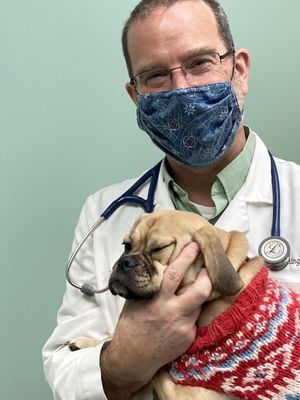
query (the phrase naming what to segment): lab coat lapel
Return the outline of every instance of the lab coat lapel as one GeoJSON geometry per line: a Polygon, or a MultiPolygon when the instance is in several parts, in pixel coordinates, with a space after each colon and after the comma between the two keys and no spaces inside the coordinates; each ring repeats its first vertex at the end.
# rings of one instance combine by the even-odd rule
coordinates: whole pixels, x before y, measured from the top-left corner
{"type": "Polygon", "coordinates": [[[233,200],[232,200],[215,225],[226,230],[238,230],[245,233],[249,232],[249,224],[251,208],[266,205],[272,205],[271,165],[269,155],[267,149],[259,137],[255,133],[256,140],[256,144],[252,162],[250,168],[248,175],[244,184],[233,200]]]}
{"type": "Polygon", "coordinates": [[[163,179],[163,175],[162,170],[163,170],[163,166],[161,166],[160,173],[158,179],[157,188],[155,198],[155,211],[160,210],[173,209],[175,208],[170,196],[168,188],[163,179]]]}
{"type": "Polygon", "coordinates": [[[245,233],[249,230],[249,226],[248,209],[244,194],[240,191],[231,202],[223,213],[217,221],[215,225],[216,226],[228,231],[237,230],[245,233]]]}

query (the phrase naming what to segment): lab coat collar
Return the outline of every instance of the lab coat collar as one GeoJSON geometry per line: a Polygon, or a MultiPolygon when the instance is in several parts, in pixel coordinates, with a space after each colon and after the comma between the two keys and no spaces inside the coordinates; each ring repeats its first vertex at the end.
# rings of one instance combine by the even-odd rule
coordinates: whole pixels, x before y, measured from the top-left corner
{"type": "Polygon", "coordinates": [[[245,233],[249,231],[249,211],[251,207],[254,207],[273,204],[271,177],[271,163],[267,148],[259,137],[255,133],[256,143],[255,150],[247,178],[244,184],[240,190],[217,221],[216,226],[226,230],[237,230],[245,233]]]}
{"type": "Polygon", "coordinates": [[[162,162],[159,174],[156,193],[155,194],[155,211],[159,210],[168,209],[173,209],[175,208],[170,196],[168,188],[164,181],[163,174],[163,162],[162,162]]]}
{"type": "Polygon", "coordinates": [[[243,188],[245,200],[249,203],[254,203],[273,204],[272,186],[271,173],[271,163],[269,155],[268,150],[263,142],[258,135],[254,133],[256,140],[256,145],[254,153],[253,158],[249,171],[248,175],[243,188]]]}

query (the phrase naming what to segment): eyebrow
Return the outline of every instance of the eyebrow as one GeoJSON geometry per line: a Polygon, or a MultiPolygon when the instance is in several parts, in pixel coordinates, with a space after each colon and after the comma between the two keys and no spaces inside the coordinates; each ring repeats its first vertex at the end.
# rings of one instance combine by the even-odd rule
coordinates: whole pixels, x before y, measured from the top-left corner
{"type": "MultiPolygon", "coordinates": [[[[187,51],[184,53],[178,58],[182,61],[180,61],[180,64],[185,61],[202,55],[213,53],[217,53],[217,49],[210,47],[202,47],[200,48],[192,49],[187,51]]],[[[170,67],[165,64],[164,66],[161,62],[160,64],[156,62],[151,62],[146,64],[139,70],[133,75],[135,76],[145,72],[155,70],[167,69],[170,67]]]]}

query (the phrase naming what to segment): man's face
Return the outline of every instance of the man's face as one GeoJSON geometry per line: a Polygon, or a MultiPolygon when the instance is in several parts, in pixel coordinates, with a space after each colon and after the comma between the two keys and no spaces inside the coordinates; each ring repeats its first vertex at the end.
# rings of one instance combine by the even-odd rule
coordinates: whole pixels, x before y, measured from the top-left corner
{"type": "MultiPolygon", "coordinates": [[[[177,3],[169,8],[161,7],[152,11],[150,15],[143,20],[139,19],[133,23],[129,29],[128,36],[128,46],[133,72],[133,76],[150,69],[172,68],[177,67],[186,60],[208,52],[223,54],[228,50],[225,45],[219,34],[216,20],[212,11],[204,2],[198,1],[184,1],[177,3]]],[[[227,57],[222,63],[218,71],[214,73],[212,80],[208,83],[214,83],[228,81],[232,77],[233,61],[232,57],[227,57]]],[[[170,90],[189,86],[185,77],[179,68],[172,72],[172,78],[170,90]]],[[[132,99],[136,102],[137,96],[135,89],[132,85],[127,85],[127,90],[132,99]]],[[[239,82],[239,88],[238,92],[245,91],[243,87],[241,88],[241,82],[239,82]]],[[[239,98],[243,95],[241,93],[237,93],[239,98]]]]}

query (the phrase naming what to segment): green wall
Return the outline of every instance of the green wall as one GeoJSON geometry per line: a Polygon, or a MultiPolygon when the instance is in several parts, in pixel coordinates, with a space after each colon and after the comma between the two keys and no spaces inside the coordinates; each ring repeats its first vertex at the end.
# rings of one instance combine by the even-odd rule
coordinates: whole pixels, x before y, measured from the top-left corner
{"type": "MultiPolygon", "coordinates": [[[[125,93],[124,86],[127,76],[121,53],[120,38],[121,28],[131,8],[136,4],[136,0],[0,0],[0,125],[1,145],[0,150],[1,216],[1,329],[0,398],[8,400],[33,399],[50,400],[52,396],[44,381],[41,358],[41,347],[55,326],[56,315],[64,290],[64,269],[80,209],[87,195],[103,186],[137,174],[154,163],[162,155],[138,129],[135,122],[135,108],[125,93]]],[[[300,161],[298,150],[298,101],[300,61],[299,52],[299,28],[300,2],[296,0],[223,0],[223,4],[229,15],[238,47],[247,47],[252,55],[251,89],[246,105],[246,120],[263,138],[273,152],[282,157],[300,161]]]]}

